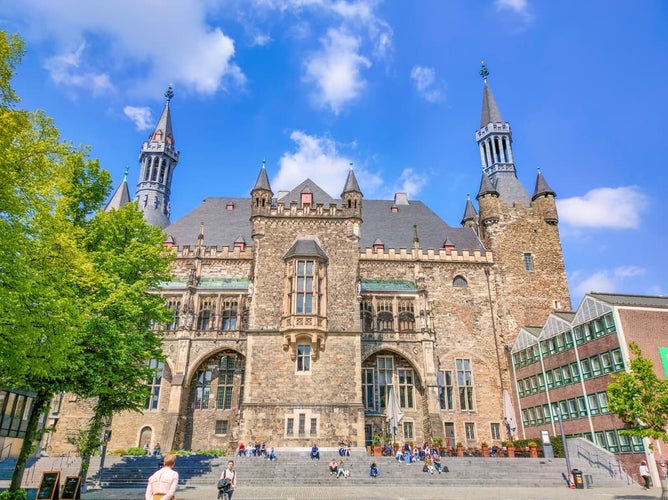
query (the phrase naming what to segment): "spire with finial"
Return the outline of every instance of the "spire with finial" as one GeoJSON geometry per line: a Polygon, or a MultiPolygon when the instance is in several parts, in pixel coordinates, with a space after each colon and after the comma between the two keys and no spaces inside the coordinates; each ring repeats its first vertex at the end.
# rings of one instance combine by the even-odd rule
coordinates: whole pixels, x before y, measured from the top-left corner
{"type": "Polygon", "coordinates": [[[124,171],[124,175],[123,182],[127,182],[127,178],[129,173],[129,166],[126,165],[126,167],[124,171]]]}
{"type": "Polygon", "coordinates": [[[484,83],[487,83],[487,78],[489,74],[489,72],[487,66],[486,66],[484,61],[485,60],[481,61],[481,67],[480,74],[483,79],[484,83]]]}
{"type": "Polygon", "coordinates": [[[169,84],[169,85],[164,95],[165,95],[165,97],[168,102],[172,99],[174,95],[173,88],[172,84],[169,84]]]}

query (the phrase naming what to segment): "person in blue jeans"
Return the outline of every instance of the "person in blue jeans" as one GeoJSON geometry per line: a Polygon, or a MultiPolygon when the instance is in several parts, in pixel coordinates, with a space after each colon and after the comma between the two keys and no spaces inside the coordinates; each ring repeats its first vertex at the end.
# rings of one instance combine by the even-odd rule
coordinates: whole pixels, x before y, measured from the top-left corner
{"type": "Polygon", "coordinates": [[[320,460],[320,455],[318,446],[314,443],[311,449],[310,456],[311,460],[320,460]]]}
{"type": "Polygon", "coordinates": [[[409,443],[405,443],[404,448],[404,459],[406,464],[410,464],[411,462],[411,448],[409,443]]]}
{"type": "Polygon", "coordinates": [[[369,476],[375,478],[379,476],[379,470],[377,465],[375,462],[371,462],[369,469],[369,476]]]}

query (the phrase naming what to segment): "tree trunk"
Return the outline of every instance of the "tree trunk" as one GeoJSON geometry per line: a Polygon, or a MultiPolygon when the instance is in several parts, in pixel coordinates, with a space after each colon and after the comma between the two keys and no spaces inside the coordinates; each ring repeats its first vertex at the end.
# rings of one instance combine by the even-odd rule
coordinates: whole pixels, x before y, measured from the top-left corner
{"type": "Polygon", "coordinates": [[[43,411],[48,405],[52,394],[41,391],[37,393],[34,399],[33,405],[27,425],[25,437],[22,444],[12,478],[9,490],[13,492],[18,491],[21,487],[22,479],[28,459],[31,453],[38,434],[37,430],[39,418],[43,411]]]}
{"type": "Polygon", "coordinates": [[[102,438],[102,431],[104,427],[104,417],[99,411],[99,401],[95,408],[93,417],[89,420],[89,425],[85,433],[80,452],[81,454],[81,464],[79,474],[83,485],[85,483],[90,464],[90,460],[96,449],[100,446],[102,438]]]}

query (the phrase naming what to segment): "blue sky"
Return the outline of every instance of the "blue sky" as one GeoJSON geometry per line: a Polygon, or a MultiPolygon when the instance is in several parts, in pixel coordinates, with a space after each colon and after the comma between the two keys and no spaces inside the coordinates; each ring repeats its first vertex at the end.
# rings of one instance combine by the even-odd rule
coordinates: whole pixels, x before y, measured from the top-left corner
{"type": "Polygon", "coordinates": [[[668,146],[664,121],[668,114],[668,2],[657,0],[534,1],[530,0],[349,0],[133,0],[24,0],[0,3],[0,29],[22,34],[28,51],[13,83],[26,109],[41,109],[54,118],[65,140],[91,146],[91,152],[120,184],[127,166],[132,191],[138,175],[137,153],[161,113],[166,87],[173,83],[175,95],[171,105],[176,147],[182,152],[172,190],[172,222],[210,196],[248,196],[264,159],[274,192],[291,188],[308,176],[336,198],[340,194],[351,161],[366,199],[390,199],[396,191],[408,192],[409,199],[424,201],[450,225],[459,226],[468,193],[474,199],[482,171],[474,133],[479,126],[483,83],[478,73],[483,59],[490,70],[489,83],[503,118],[512,125],[514,157],[519,179],[531,194],[538,167],[557,194],[562,239],[574,309],[588,291],[666,295],[667,285],[665,224],[668,146]]]}

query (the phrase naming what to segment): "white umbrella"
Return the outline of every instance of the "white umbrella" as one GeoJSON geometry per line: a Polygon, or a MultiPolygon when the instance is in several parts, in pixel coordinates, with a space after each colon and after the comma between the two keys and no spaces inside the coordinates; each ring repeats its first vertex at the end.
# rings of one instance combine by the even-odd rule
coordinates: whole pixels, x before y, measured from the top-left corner
{"type": "Polygon", "coordinates": [[[515,412],[509,392],[505,388],[503,391],[503,409],[504,419],[506,430],[507,435],[508,433],[508,439],[512,441],[513,435],[517,431],[517,426],[515,416],[515,412]]]}
{"type": "Polygon", "coordinates": [[[389,429],[393,434],[393,440],[396,440],[396,435],[399,423],[403,417],[403,414],[400,407],[392,386],[390,386],[386,409],[385,414],[389,429]]]}

